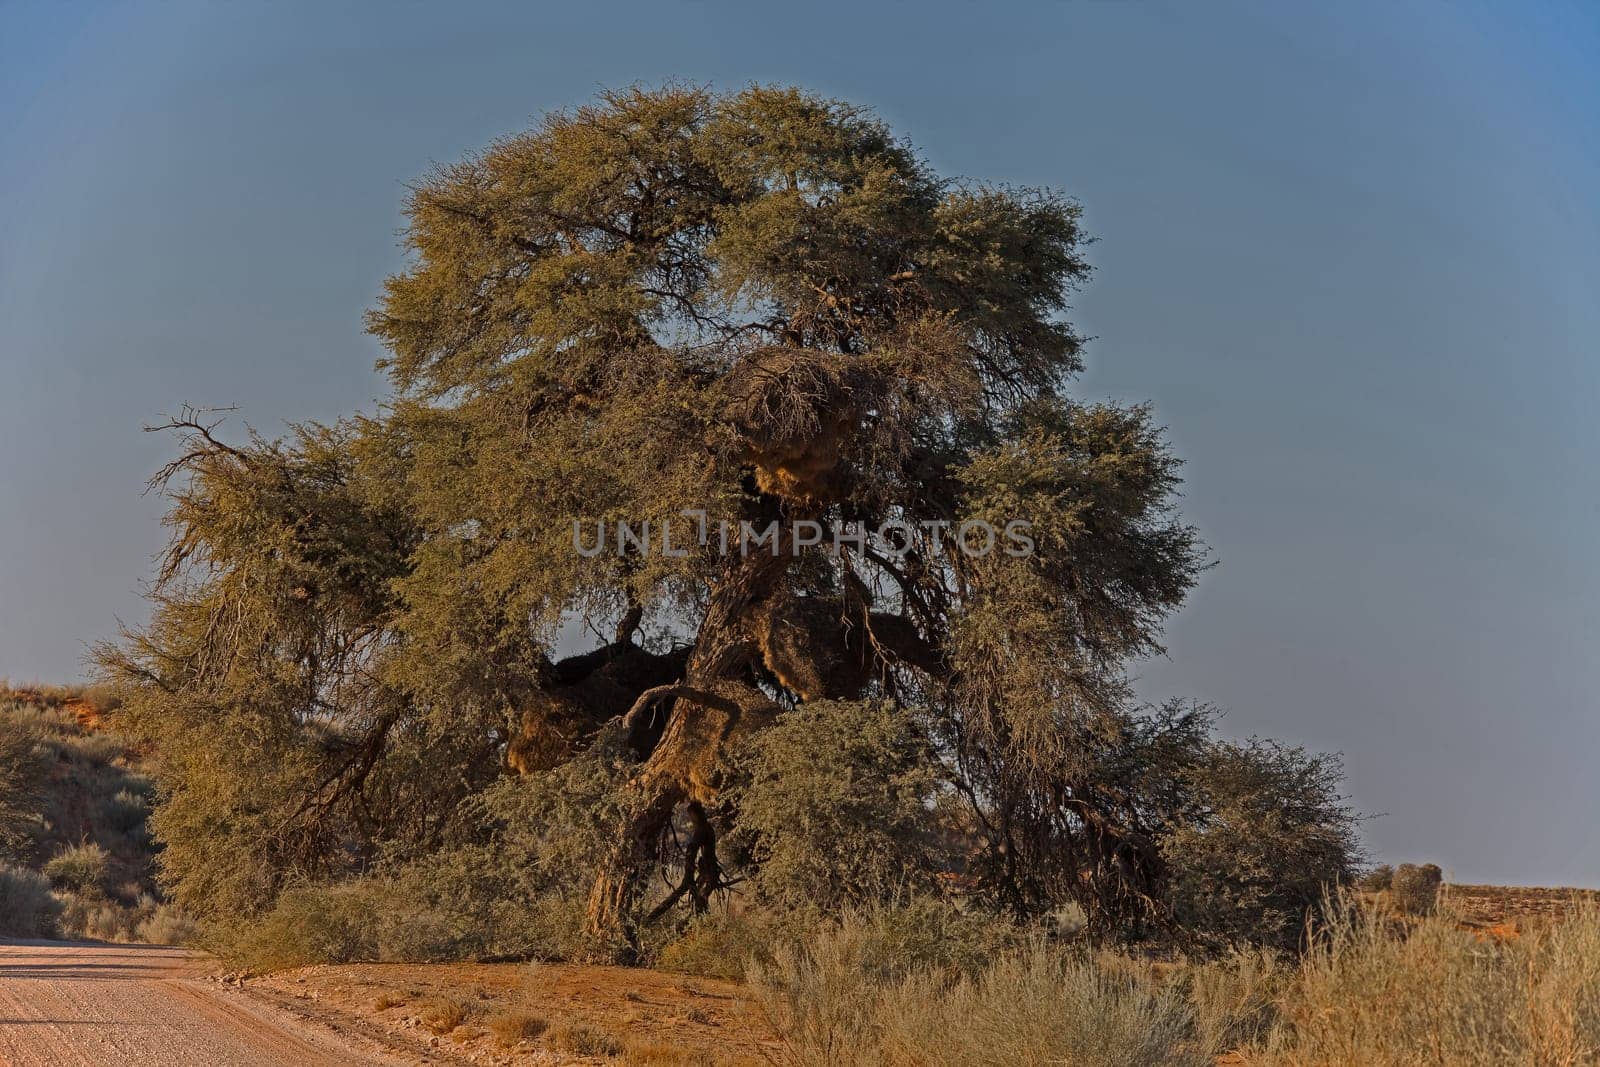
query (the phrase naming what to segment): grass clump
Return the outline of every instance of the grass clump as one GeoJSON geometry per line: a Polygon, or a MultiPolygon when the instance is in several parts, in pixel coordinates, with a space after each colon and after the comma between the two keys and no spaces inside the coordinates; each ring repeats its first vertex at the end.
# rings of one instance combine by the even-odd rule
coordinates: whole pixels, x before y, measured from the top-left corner
{"type": "Polygon", "coordinates": [[[1084,954],[1038,944],[1004,951],[969,974],[948,966],[882,957],[870,924],[849,918],[813,937],[805,946],[780,948],[775,963],[752,971],[757,995],[785,1043],[787,1062],[803,1067],[848,1063],[861,1065],[922,1064],[961,1067],[1010,1062],[1167,1067],[1201,1067],[1211,1061],[1195,1036],[1193,1012],[1177,988],[1143,981],[1135,973],[1105,970],[1084,954]]]}
{"type": "Polygon", "coordinates": [[[92,842],[66,847],[44,865],[43,872],[53,885],[59,888],[87,895],[97,894],[103,891],[109,868],[109,855],[106,849],[98,844],[92,842]]]}
{"type": "Polygon", "coordinates": [[[523,1041],[536,1039],[549,1028],[549,1021],[542,1016],[519,1010],[511,1010],[490,1017],[485,1023],[501,1047],[510,1048],[523,1041]]]}
{"type": "Polygon", "coordinates": [[[630,1038],[624,1044],[621,1061],[627,1067],[701,1067],[707,1062],[702,1054],[676,1046],[646,1039],[630,1038]]]}
{"type": "Polygon", "coordinates": [[[1175,977],[1193,1009],[1195,1032],[1201,1046],[1216,1053],[1256,1046],[1264,1040],[1278,1019],[1277,1004],[1292,974],[1283,957],[1271,951],[1257,948],[1240,948],[1216,960],[1181,967],[1175,977]]]}
{"type": "Polygon", "coordinates": [[[1259,1061],[1273,1067],[1310,1063],[1359,1063],[1376,1067],[1429,1064],[1475,1067],[1513,1063],[1540,1064],[1591,1064],[1600,1045],[1600,913],[1590,907],[1512,942],[1484,942],[1446,916],[1429,917],[1401,932],[1377,910],[1358,911],[1345,904],[1340,919],[1311,949],[1281,1000],[1281,1018],[1266,1042],[1259,1061]]]}
{"type": "Polygon", "coordinates": [[[614,1035],[606,1031],[580,1023],[569,1021],[560,1021],[550,1026],[544,1035],[544,1043],[553,1050],[581,1056],[612,1057],[622,1055],[624,1048],[623,1043],[614,1035]]]}
{"type": "Polygon", "coordinates": [[[431,1032],[437,1035],[445,1035],[455,1030],[469,1019],[474,1011],[473,1005],[462,998],[449,996],[431,999],[423,1005],[418,1016],[423,1025],[431,1032]]]}
{"type": "Polygon", "coordinates": [[[196,942],[200,933],[198,925],[189,917],[172,905],[163,904],[156,907],[153,913],[138,922],[133,929],[134,939],[147,944],[185,946],[196,942]]]}

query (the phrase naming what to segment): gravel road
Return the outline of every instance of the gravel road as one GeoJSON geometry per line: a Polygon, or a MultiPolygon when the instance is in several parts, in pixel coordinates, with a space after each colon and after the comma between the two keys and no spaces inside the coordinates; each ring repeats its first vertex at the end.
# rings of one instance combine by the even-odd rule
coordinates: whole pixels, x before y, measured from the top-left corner
{"type": "Polygon", "coordinates": [[[202,978],[205,961],[183,950],[153,946],[0,940],[0,1066],[27,1067],[275,1067],[399,1063],[369,1049],[359,1051],[243,993],[202,978]]]}

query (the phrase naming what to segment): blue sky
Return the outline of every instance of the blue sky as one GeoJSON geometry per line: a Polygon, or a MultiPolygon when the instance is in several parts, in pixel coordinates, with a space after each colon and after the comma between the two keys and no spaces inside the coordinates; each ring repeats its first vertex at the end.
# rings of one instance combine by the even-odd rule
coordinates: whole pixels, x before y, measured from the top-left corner
{"type": "Polygon", "coordinates": [[[1600,885],[1597,599],[1600,284],[1600,8],[1581,3],[900,3],[527,5],[390,3],[22,4],[0,0],[0,675],[51,680],[79,676],[84,645],[144,616],[138,591],[162,539],[159,502],[139,492],[170,446],[139,427],[181,404],[230,405],[261,430],[371,408],[384,391],[359,316],[401,260],[396,233],[405,180],[607,86],[678,78],[732,88],[752,81],[793,83],[874,106],[946,173],[1064,189],[1083,200],[1097,274],[1076,300],[1075,321],[1094,338],[1081,395],[1151,401],[1188,465],[1185,507],[1219,562],[1169,630],[1169,656],[1138,667],[1146,697],[1191,696],[1227,708],[1224,727],[1343,752],[1372,845],[1386,860],[1434,860],[1463,880],[1600,885]]]}

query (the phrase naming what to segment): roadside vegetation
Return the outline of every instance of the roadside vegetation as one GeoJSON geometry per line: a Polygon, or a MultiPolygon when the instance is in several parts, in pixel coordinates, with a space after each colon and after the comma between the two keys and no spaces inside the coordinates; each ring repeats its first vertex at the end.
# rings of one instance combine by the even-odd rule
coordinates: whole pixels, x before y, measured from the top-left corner
{"type": "Polygon", "coordinates": [[[77,938],[173,944],[193,937],[195,926],[164,900],[156,880],[155,847],[147,825],[154,798],[154,784],[140,755],[105,720],[115,708],[114,698],[102,691],[60,687],[13,689],[0,683],[0,936],[77,938]]]}
{"type": "Polygon", "coordinates": [[[872,916],[849,915],[755,970],[753,985],[783,1040],[791,1064],[931,1065],[963,1067],[1002,1063],[1209,1065],[1220,1056],[1264,1067],[1359,1064],[1381,1067],[1592,1064],[1600,1060],[1600,909],[1574,900],[1570,914],[1512,937],[1489,937],[1461,925],[1446,909],[1408,920],[1377,901],[1347,896],[1331,900],[1319,934],[1302,955],[1243,949],[1211,960],[1161,960],[1035,942],[996,955],[975,966],[882,951],[883,922],[872,916]]]}

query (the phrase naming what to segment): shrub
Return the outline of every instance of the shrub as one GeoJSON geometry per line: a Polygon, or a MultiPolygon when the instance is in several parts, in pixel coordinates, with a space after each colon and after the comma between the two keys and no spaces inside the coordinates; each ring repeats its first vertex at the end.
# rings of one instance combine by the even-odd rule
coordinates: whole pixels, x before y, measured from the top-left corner
{"type": "Polygon", "coordinates": [[[1202,1046],[1215,1053],[1256,1046],[1266,1038],[1277,1018],[1277,1001],[1290,976],[1289,968],[1271,951],[1258,948],[1235,949],[1222,958],[1182,967],[1177,977],[1194,1012],[1196,1032],[1202,1046]]]}
{"type": "Polygon", "coordinates": [[[12,865],[0,864],[0,935],[28,938],[45,936],[53,930],[62,905],[51,895],[49,881],[39,873],[12,865]]]}
{"type": "Polygon", "coordinates": [[[419,1013],[419,1017],[424,1026],[436,1035],[442,1035],[452,1032],[466,1021],[473,1013],[475,1007],[465,1000],[458,997],[439,997],[425,1003],[419,1013]]]}
{"type": "Polygon", "coordinates": [[[947,985],[938,973],[919,972],[881,998],[877,1013],[883,1059],[890,1063],[939,1063],[957,1067],[976,1067],[999,1063],[1049,1063],[1072,1067],[1098,1067],[1108,1064],[1130,1067],[1210,1067],[1212,1060],[1191,1038],[1192,1015],[1178,992],[1105,972],[1081,956],[1038,947],[1002,956],[978,975],[947,985]]]}
{"type": "Polygon", "coordinates": [[[174,906],[163,904],[152,915],[138,922],[134,929],[135,940],[149,944],[182,946],[191,944],[197,940],[199,933],[198,925],[174,906]]]}
{"type": "Polygon", "coordinates": [[[150,813],[150,808],[143,795],[128,789],[122,789],[103,803],[102,818],[109,827],[117,832],[127,834],[143,827],[150,813]]]}
{"type": "Polygon", "coordinates": [[[1197,808],[1181,817],[1162,843],[1162,853],[1170,868],[1173,917],[1189,941],[1212,950],[1252,943],[1293,950],[1301,943],[1308,919],[1314,916],[1327,894],[1350,881],[1361,859],[1354,816],[1341,797],[1342,770],[1336,758],[1259,740],[1242,743],[1214,742],[1184,774],[1197,808]]]}
{"type": "Polygon", "coordinates": [[[102,892],[108,872],[109,855],[103,847],[95,843],[85,843],[64,849],[46,863],[42,871],[56,887],[94,896],[102,892]]]}
{"type": "Polygon", "coordinates": [[[286,969],[316,963],[340,963],[377,959],[376,929],[379,916],[379,901],[364,885],[355,886],[303,888],[282,893],[272,911],[230,938],[226,934],[218,948],[225,955],[254,970],[263,971],[286,969]]]}
{"type": "Polygon", "coordinates": [[[1390,888],[1391,898],[1397,910],[1406,915],[1415,916],[1429,915],[1435,910],[1442,881],[1442,871],[1436,864],[1417,865],[1406,863],[1401,865],[1394,871],[1390,888]]]}
{"type": "Polygon", "coordinates": [[[1267,1067],[1346,1063],[1391,1067],[1423,1063],[1471,1067],[1511,1064],[1589,1064],[1600,1045],[1600,912],[1590,906],[1511,942],[1483,942],[1445,916],[1423,917],[1400,936],[1379,909],[1360,909],[1346,901],[1336,906],[1340,913],[1313,946],[1280,999],[1281,1019],[1260,1055],[1250,1059],[1267,1067]]]}
{"type": "Polygon", "coordinates": [[[123,756],[126,750],[126,743],[119,737],[109,732],[97,731],[80,736],[74,741],[73,748],[80,758],[95,766],[106,766],[123,756]]]}
{"type": "Polygon", "coordinates": [[[509,1048],[523,1041],[537,1038],[548,1029],[549,1023],[544,1017],[526,1012],[514,1010],[495,1015],[488,1019],[486,1025],[493,1034],[500,1046],[509,1048]]]}
{"type": "Polygon", "coordinates": [[[656,967],[665,971],[735,981],[744,980],[748,963],[753,959],[769,958],[776,943],[796,936],[797,919],[786,923],[778,916],[770,912],[751,910],[735,914],[722,908],[691,922],[680,935],[656,952],[654,962],[656,967]]]}
{"type": "Polygon", "coordinates": [[[81,930],[74,932],[89,939],[114,942],[124,942],[132,940],[133,933],[129,921],[129,911],[114,904],[93,905],[88,911],[83,921],[81,930]]]}
{"type": "Polygon", "coordinates": [[[38,822],[36,811],[44,768],[44,762],[36,741],[35,731],[13,722],[0,723],[0,857],[16,856],[25,849],[38,822]]]}
{"type": "Polygon", "coordinates": [[[910,890],[933,888],[935,823],[930,807],[936,785],[929,745],[908,712],[885,704],[822,701],[803,705],[755,736],[739,762],[744,784],[737,792],[738,829],[729,842],[729,856],[746,855],[758,869],[753,881],[759,897],[790,907],[814,907],[826,910],[888,899],[910,890]]]}
{"type": "Polygon", "coordinates": [[[1382,892],[1391,889],[1394,872],[1393,867],[1387,864],[1382,864],[1371,869],[1359,878],[1357,884],[1361,890],[1371,892],[1382,892]]]}
{"type": "Polygon", "coordinates": [[[615,1057],[622,1053],[623,1045],[615,1036],[607,1032],[583,1024],[567,1021],[562,1021],[551,1025],[544,1036],[545,1043],[554,1050],[580,1056],[601,1057],[615,1057]]]}

